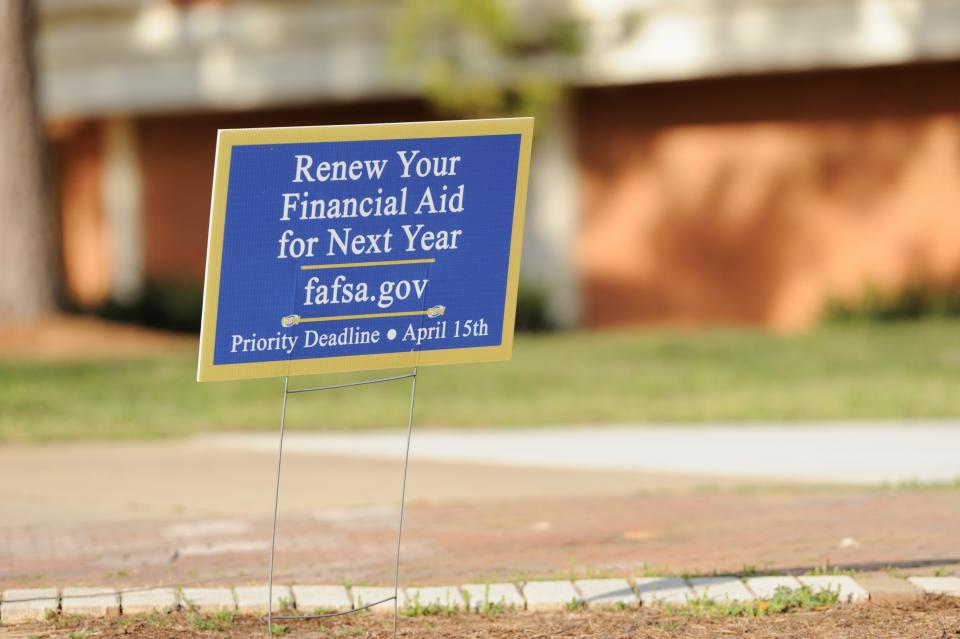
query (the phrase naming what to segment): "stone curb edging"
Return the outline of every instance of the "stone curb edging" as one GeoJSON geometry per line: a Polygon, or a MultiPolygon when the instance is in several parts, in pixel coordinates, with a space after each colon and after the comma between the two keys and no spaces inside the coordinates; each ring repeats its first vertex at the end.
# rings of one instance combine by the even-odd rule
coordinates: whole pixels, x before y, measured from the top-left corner
{"type": "MultiPolygon", "coordinates": [[[[522,583],[467,584],[460,586],[409,587],[400,590],[400,605],[442,606],[460,610],[479,611],[489,606],[528,610],[561,610],[567,608],[633,607],[659,605],[681,605],[692,599],[706,598],[716,601],[750,601],[772,597],[777,587],[798,588],[803,584],[816,591],[828,589],[838,592],[841,603],[855,603],[885,599],[885,591],[869,590],[863,586],[883,582],[864,578],[862,586],[854,577],[842,575],[823,576],[699,577],[639,577],[631,579],[600,579],[533,581],[522,583]]],[[[262,615],[266,612],[267,586],[201,588],[143,588],[119,590],[111,588],[63,588],[8,589],[0,592],[0,625],[42,620],[57,613],[104,617],[190,609],[203,613],[230,611],[262,615]]],[[[344,611],[392,596],[393,588],[325,585],[275,585],[273,591],[273,610],[290,609],[306,613],[344,611]]],[[[906,580],[895,579],[896,592],[915,591],[917,595],[930,594],[960,597],[960,577],[911,577],[906,580]]],[[[392,612],[393,605],[373,607],[374,612],[392,612]]]]}

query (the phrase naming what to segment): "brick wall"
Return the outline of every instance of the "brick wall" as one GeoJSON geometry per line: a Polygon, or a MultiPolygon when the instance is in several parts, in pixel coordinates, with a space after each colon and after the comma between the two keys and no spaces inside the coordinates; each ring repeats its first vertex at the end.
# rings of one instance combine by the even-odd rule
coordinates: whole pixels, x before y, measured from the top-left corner
{"type": "Polygon", "coordinates": [[[145,277],[158,281],[203,282],[216,135],[218,128],[313,125],[430,119],[430,115],[421,105],[404,102],[286,110],[273,112],[201,114],[159,117],[141,120],[139,125],[144,191],[145,277]]]}
{"type": "Polygon", "coordinates": [[[582,284],[584,322],[588,325],[746,323],[793,329],[811,324],[828,298],[858,296],[868,284],[892,290],[908,282],[960,282],[960,65],[935,66],[766,77],[583,91],[576,98],[578,146],[582,178],[583,216],[577,251],[582,284]]]}
{"type": "MultiPolygon", "coordinates": [[[[960,283],[960,91],[960,64],[761,77],[577,91],[572,106],[581,188],[582,217],[576,240],[576,270],[580,283],[584,325],[593,326],[648,324],[754,324],[794,330],[812,323],[828,298],[858,296],[868,284],[893,290],[909,282],[960,283]]],[[[423,105],[411,102],[385,102],[241,113],[204,113],[141,117],[136,122],[143,186],[144,275],[153,281],[203,281],[216,128],[329,124],[436,118],[423,105]]],[[[82,303],[100,302],[109,290],[109,265],[101,209],[99,124],[74,124],[58,134],[56,150],[62,207],[64,264],[69,294],[82,303]]]]}
{"type": "Polygon", "coordinates": [[[81,122],[62,127],[53,132],[53,142],[51,146],[59,212],[58,224],[62,254],[65,293],[73,301],[82,305],[93,305],[105,299],[109,291],[109,259],[103,214],[101,187],[102,169],[102,149],[99,125],[95,122],[81,122]]]}

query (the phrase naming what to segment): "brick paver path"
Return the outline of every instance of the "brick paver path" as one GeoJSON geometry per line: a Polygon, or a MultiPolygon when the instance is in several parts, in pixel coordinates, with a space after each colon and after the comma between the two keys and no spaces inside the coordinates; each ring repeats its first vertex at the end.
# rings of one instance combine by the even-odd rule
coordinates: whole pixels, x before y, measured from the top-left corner
{"type": "MultiPolygon", "coordinates": [[[[725,490],[718,493],[525,499],[444,504],[413,503],[409,507],[405,531],[403,581],[423,584],[534,576],[599,573],[634,575],[646,567],[677,573],[687,571],[739,571],[746,566],[787,570],[820,565],[952,564],[960,562],[960,493],[957,489],[880,491],[859,489],[725,490]]],[[[236,518],[212,520],[154,520],[70,525],[0,526],[0,583],[3,587],[52,585],[233,584],[264,580],[269,536],[269,519],[236,518]]],[[[278,538],[277,576],[287,581],[384,583],[390,579],[396,510],[378,506],[319,511],[311,515],[286,515],[281,519],[278,538]]]]}

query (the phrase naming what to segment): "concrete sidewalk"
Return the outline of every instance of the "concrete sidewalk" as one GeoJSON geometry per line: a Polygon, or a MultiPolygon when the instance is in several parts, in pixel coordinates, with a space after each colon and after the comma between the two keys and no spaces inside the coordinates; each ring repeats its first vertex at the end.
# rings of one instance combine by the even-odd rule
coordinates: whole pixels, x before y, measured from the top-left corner
{"type": "MultiPolygon", "coordinates": [[[[960,476],[960,424],[949,422],[724,426],[617,426],[449,431],[432,429],[415,430],[411,451],[414,467],[409,488],[410,500],[437,503],[462,501],[570,497],[589,495],[623,496],[645,492],[683,492],[708,486],[719,488],[749,484],[863,484],[906,481],[951,482],[960,476]]],[[[0,525],[68,523],[152,518],[262,516],[272,500],[277,433],[205,435],[189,440],[0,446],[0,525]]],[[[343,433],[287,433],[281,511],[294,514],[316,509],[396,503],[404,440],[403,431],[343,433]]]]}
{"type": "MultiPolygon", "coordinates": [[[[950,482],[960,478],[960,421],[937,421],[810,423],[731,425],[639,425],[470,430],[423,430],[415,432],[411,451],[415,459],[439,462],[491,464],[518,467],[745,477],[790,481],[843,483],[950,482]]],[[[340,455],[368,459],[390,459],[402,449],[404,433],[392,431],[351,433],[297,433],[287,436],[284,450],[290,453],[340,455]]],[[[276,434],[219,434],[198,439],[196,445],[214,450],[272,451],[276,449],[276,434]]]]}
{"type": "MultiPolygon", "coordinates": [[[[79,524],[93,522],[185,518],[260,517],[268,515],[272,507],[276,460],[276,437],[254,435],[237,438],[134,442],[0,446],[0,526],[51,524],[79,524]]],[[[415,439],[408,491],[410,503],[446,503],[587,496],[619,496],[653,492],[687,492],[704,485],[724,487],[742,484],[737,477],[710,477],[629,471],[551,468],[503,467],[495,464],[432,461],[420,455],[420,441],[415,439]]],[[[394,505],[398,504],[404,440],[388,436],[397,446],[382,445],[382,458],[316,453],[298,454],[298,435],[291,435],[292,446],[286,451],[283,470],[281,512],[290,515],[357,506],[394,505]]]]}

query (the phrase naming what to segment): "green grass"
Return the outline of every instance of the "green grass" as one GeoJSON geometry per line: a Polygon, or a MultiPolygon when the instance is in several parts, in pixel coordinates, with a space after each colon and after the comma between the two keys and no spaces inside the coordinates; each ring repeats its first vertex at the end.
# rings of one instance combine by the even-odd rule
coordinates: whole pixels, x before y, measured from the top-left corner
{"type": "MultiPolygon", "coordinates": [[[[935,417],[960,415],[960,322],[930,321],[910,323],[830,325],[796,337],[730,329],[701,332],[642,331],[518,336],[513,362],[424,368],[418,384],[417,426],[502,426],[617,422],[935,417]]],[[[134,360],[74,361],[0,360],[0,441],[135,438],[173,436],[210,431],[275,429],[282,395],[282,379],[195,384],[195,350],[178,348],[163,356],[134,360]]],[[[404,426],[409,386],[401,382],[293,397],[288,408],[288,425],[299,429],[393,427],[404,426]]],[[[360,378],[360,374],[294,379],[296,385],[327,383],[360,378]]]]}

